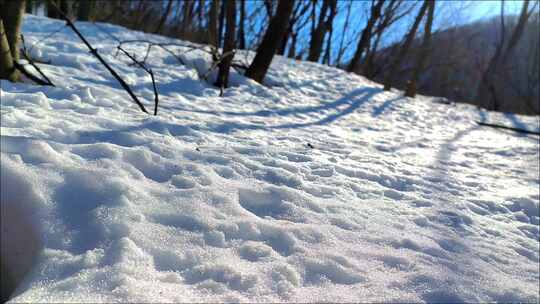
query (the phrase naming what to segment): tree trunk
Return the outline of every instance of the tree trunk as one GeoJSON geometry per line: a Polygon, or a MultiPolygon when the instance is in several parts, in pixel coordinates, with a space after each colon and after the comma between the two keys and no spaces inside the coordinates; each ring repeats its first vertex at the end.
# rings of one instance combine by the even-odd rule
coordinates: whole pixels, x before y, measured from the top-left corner
{"type": "Polygon", "coordinates": [[[406,37],[405,40],[398,53],[392,62],[386,73],[384,81],[384,90],[390,90],[392,83],[393,85],[394,78],[401,63],[407,54],[413,41],[421,21],[426,12],[429,5],[430,0],[425,0],[418,14],[415,19],[414,23],[406,37]]]}
{"type": "Polygon", "coordinates": [[[25,9],[25,1],[12,1],[0,0],[0,19],[1,23],[0,34],[0,78],[12,81],[18,81],[20,76],[18,71],[14,69],[15,63],[18,62],[19,56],[19,51],[20,31],[25,9]]]}
{"type": "Polygon", "coordinates": [[[275,14],[272,18],[261,43],[257,49],[256,55],[253,61],[247,70],[245,75],[261,84],[272,61],[273,57],[276,52],[287,29],[293,6],[294,6],[294,0],[280,0],[275,14]]]}
{"type": "Polygon", "coordinates": [[[67,16],[70,16],[71,13],[70,6],[67,0],[59,0],[59,7],[62,12],[67,16]]]}
{"type": "MultiPolygon", "coordinates": [[[[483,105],[489,110],[498,111],[500,106],[497,97],[499,92],[497,92],[497,85],[503,83],[499,79],[504,77],[504,70],[513,51],[523,34],[525,27],[530,16],[528,12],[530,0],[524,0],[522,6],[517,25],[516,25],[505,50],[504,47],[505,43],[504,38],[501,38],[497,50],[489,62],[489,66],[485,71],[477,91],[476,98],[479,104],[483,105]]],[[[504,1],[501,5],[501,30],[503,34],[506,30],[504,26],[504,1]]]]}
{"type": "Polygon", "coordinates": [[[363,30],[357,48],[353,57],[347,69],[350,72],[359,72],[360,66],[360,61],[362,56],[364,52],[367,48],[371,39],[373,28],[376,21],[380,18],[381,14],[382,7],[384,3],[384,0],[378,0],[378,2],[374,4],[371,9],[370,18],[369,18],[365,28],[363,30]]]}
{"type": "Polygon", "coordinates": [[[296,50],[297,34],[295,33],[291,33],[291,43],[289,48],[287,57],[290,58],[295,58],[296,54],[296,50]]]}
{"type": "Polygon", "coordinates": [[[222,47],[223,45],[223,33],[225,22],[225,18],[226,4],[227,0],[221,0],[221,5],[219,13],[218,35],[218,41],[217,39],[218,45],[218,47],[222,47]]]}
{"type": "Polygon", "coordinates": [[[78,4],[77,15],[77,19],[81,21],[89,21],[91,17],[93,8],[94,6],[94,1],[92,0],[87,0],[83,1],[79,1],[78,4]]]}
{"type": "Polygon", "coordinates": [[[218,4],[219,0],[212,0],[211,3],[209,14],[209,20],[208,39],[209,39],[208,43],[214,47],[218,47],[217,25],[217,19],[219,3],[218,4]]]}
{"type": "Polygon", "coordinates": [[[15,69],[13,60],[10,49],[5,30],[4,31],[3,20],[4,19],[0,18],[0,79],[6,79],[14,82],[18,81],[19,75],[16,69],[15,69]]]}
{"type": "Polygon", "coordinates": [[[204,16],[206,5],[206,1],[204,0],[200,0],[198,1],[197,14],[197,19],[198,28],[200,29],[204,28],[204,24],[203,26],[205,16],[204,16]]]}
{"type": "Polygon", "coordinates": [[[327,21],[325,26],[328,33],[328,37],[327,42],[325,53],[323,57],[323,63],[329,65],[330,65],[331,55],[332,46],[333,26],[333,21],[337,13],[337,1],[332,1],[331,7],[330,10],[330,15],[327,21]]]}
{"type": "Polygon", "coordinates": [[[245,1],[247,0],[240,0],[240,17],[239,22],[238,39],[238,48],[240,49],[244,49],[246,48],[245,37],[245,31],[244,27],[245,19],[245,1]]]}
{"type": "Polygon", "coordinates": [[[222,56],[221,61],[219,65],[219,70],[217,80],[215,85],[221,88],[228,87],[228,81],[230,68],[234,55],[235,44],[236,24],[236,5],[235,0],[226,0],[226,31],[224,39],[224,44],[222,56]]]}
{"type": "Polygon", "coordinates": [[[191,31],[193,23],[193,18],[194,0],[186,0],[182,2],[184,6],[183,8],[182,21],[182,27],[181,32],[184,39],[187,35],[191,35],[191,31]]]}
{"type": "Polygon", "coordinates": [[[56,9],[53,4],[53,3],[58,5],[57,1],[55,0],[46,0],[46,5],[47,17],[50,18],[59,19],[60,17],[56,9]]]}
{"type": "MultiPolygon", "coordinates": [[[[296,35],[294,27],[295,27],[297,22],[308,10],[311,5],[308,1],[303,2],[299,0],[294,7],[292,15],[289,22],[289,25],[283,39],[277,54],[281,55],[285,55],[285,51],[288,44],[289,38],[291,38],[291,47],[289,48],[289,52],[288,56],[290,56],[292,48],[292,57],[294,57],[294,49],[296,41],[296,35]]],[[[307,23],[307,19],[303,24],[299,25],[298,31],[307,23]]]]}
{"type": "Polygon", "coordinates": [[[161,31],[171,11],[173,0],[169,0],[167,4],[166,8],[158,23],[158,24],[154,30],[154,33],[159,34],[161,31]]]}
{"type": "Polygon", "coordinates": [[[307,61],[317,62],[319,59],[326,32],[326,24],[325,19],[329,8],[330,0],[323,0],[323,4],[320,11],[319,18],[318,22],[312,33],[311,38],[307,61]]]}
{"type": "MultiPolygon", "coordinates": [[[[501,40],[494,55],[490,60],[488,67],[484,73],[477,91],[476,99],[480,105],[484,105],[489,110],[499,111],[500,104],[497,99],[497,83],[499,83],[498,79],[504,76],[504,68],[507,64],[507,61],[515,47],[521,38],[530,15],[528,12],[529,0],[525,0],[522,5],[522,9],[517,23],[507,45],[506,49],[504,49],[505,42],[503,37],[501,40]]],[[[501,5],[501,30],[503,34],[505,32],[504,21],[504,1],[501,5]]]]}
{"type": "Polygon", "coordinates": [[[33,11],[34,7],[34,1],[36,0],[27,0],[25,11],[28,14],[33,14],[34,10],[33,11]]]}
{"type": "Polygon", "coordinates": [[[336,66],[340,66],[341,64],[341,59],[343,55],[345,52],[344,41],[349,24],[350,14],[353,2],[349,2],[347,7],[346,10],[346,14],[342,29],[340,43],[336,60],[336,66]]]}
{"type": "Polygon", "coordinates": [[[423,42],[420,51],[419,51],[415,67],[412,73],[412,76],[407,85],[405,96],[411,97],[415,97],[417,92],[417,84],[420,74],[423,70],[428,56],[430,47],[432,26],[436,1],[432,0],[429,4],[427,19],[425,23],[424,32],[423,42]]]}

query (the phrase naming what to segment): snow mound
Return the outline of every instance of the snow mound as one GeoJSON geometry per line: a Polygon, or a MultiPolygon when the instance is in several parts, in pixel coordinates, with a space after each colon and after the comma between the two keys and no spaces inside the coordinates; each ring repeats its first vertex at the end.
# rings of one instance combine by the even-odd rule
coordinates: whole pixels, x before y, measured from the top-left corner
{"type": "MultiPolygon", "coordinates": [[[[380,85],[334,68],[276,57],[263,87],[233,71],[233,85],[219,98],[219,91],[198,77],[211,64],[207,53],[176,47],[186,66],[165,50],[154,49],[149,63],[155,74],[160,94],[160,110],[157,118],[141,113],[118,84],[67,28],[32,49],[35,55],[53,63],[41,66],[57,86],[53,88],[1,81],[1,174],[2,276],[9,274],[9,295],[13,302],[392,302],[539,302],[539,138],[480,126],[475,121],[487,121],[540,130],[538,118],[490,113],[465,105],[439,104],[429,97],[406,98],[398,91],[384,92],[380,85]]],[[[154,98],[148,75],[129,64],[128,58],[114,56],[115,42],[91,23],[76,23],[86,37],[126,79],[149,108],[154,98]]],[[[64,25],[61,21],[26,15],[23,32],[29,45],[64,25]]],[[[121,39],[173,40],[103,24],[99,27],[121,39]]],[[[145,45],[131,45],[130,51],[144,54],[145,45]]],[[[253,56],[239,51],[237,58],[253,56]]]]}

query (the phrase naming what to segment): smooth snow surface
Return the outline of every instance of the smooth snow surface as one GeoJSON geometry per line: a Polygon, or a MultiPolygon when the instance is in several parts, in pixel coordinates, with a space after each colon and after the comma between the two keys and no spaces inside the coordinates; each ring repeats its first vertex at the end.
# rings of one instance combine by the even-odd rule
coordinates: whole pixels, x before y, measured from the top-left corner
{"type": "MultiPolygon", "coordinates": [[[[275,58],[264,87],[233,72],[232,85],[221,98],[218,90],[197,77],[211,64],[207,54],[173,46],[175,52],[183,51],[184,67],[168,52],[155,48],[149,61],[156,75],[161,103],[158,117],[142,114],[126,93],[67,27],[32,49],[32,55],[53,63],[41,66],[58,88],[1,81],[1,161],[2,255],[18,285],[12,302],[138,302],[335,301],[386,302],[405,301],[480,302],[539,301],[539,138],[476,125],[477,119],[538,130],[539,118],[490,113],[465,105],[444,105],[429,97],[404,98],[399,91],[384,92],[377,83],[322,65],[275,58]]],[[[133,66],[125,56],[114,57],[116,42],[89,22],[76,24],[152,110],[153,95],[149,75],[133,66]]],[[[29,46],[62,26],[64,22],[26,15],[23,28],[29,46]]],[[[119,39],[170,40],[109,25],[99,26],[119,39]]],[[[142,58],[146,46],[138,43],[127,48],[142,58]]],[[[245,55],[240,52],[236,58],[244,61],[245,55]]]]}

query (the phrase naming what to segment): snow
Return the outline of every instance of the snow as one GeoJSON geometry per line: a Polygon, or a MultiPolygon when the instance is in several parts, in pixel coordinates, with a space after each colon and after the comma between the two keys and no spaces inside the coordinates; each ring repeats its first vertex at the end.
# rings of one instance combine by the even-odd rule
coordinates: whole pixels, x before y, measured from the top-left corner
{"type": "MultiPolygon", "coordinates": [[[[232,86],[219,98],[219,90],[198,78],[211,63],[208,54],[195,50],[182,55],[188,66],[180,65],[172,55],[156,47],[149,61],[155,74],[160,94],[159,116],[142,114],[126,93],[67,27],[32,48],[33,54],[53,64],[41,66],[57,88],[1,81],[1,163],[2,259],[17,286],[11,302],[321,302],[325,301],[400,302],[539,302],[539,137],[477,126],[479,120],[540,130],[539,118],[486,112],[464,104],[442,104],[430,97],[405,98],[400,91],[385,92],[380,85],[343,71],[317,64],[275,58],[264,87],[232,71],[232,86]]],[[[122,56],[114,57],[116,42],[89,22],[76,25],[136,90],[148,109],[152,109],[153,95],[150,77],[122,56]]],[[[26,15],[23,29],[29,46],[63,26],[61,21],[26,15]]],[[[171,42],[165,38],[101,23],[100,28],[118,38],[171,42]]],[[[143,57],[145,46],[137,43],[128,49],[143,57]]],[[[238,60],[254,55],[238,53],[238,60]]]]}

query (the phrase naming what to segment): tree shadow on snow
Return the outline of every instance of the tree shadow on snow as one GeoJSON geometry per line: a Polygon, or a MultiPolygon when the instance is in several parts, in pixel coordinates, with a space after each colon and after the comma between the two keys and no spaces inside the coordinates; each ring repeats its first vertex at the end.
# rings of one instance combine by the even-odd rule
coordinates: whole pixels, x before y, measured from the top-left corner
{"type": "Polygon", "coordinates": [[[267,126],[267,125],[248,124],[232,122],[228,122],[215,125],[210,128],[212,131],[220,133],[228,133],[238,129],[260,129],[264,130],[298,128],[307,127],[317,125],[324,125],[329,124],[343,117],[352,113],[369,100],[382,91],[381,89],[373,88],[362,88],[353,91],[346,95],[334,101],[315,106],[296,107],[273,110],[263,110],[252,112],[224,112],[202,111],[193,111],[207,114],[240,116],[259,116],[263,117],[274,116],[286,116],[303,114],[326,114],[324,117],[315,121],[283,124],[267,126]]]}

